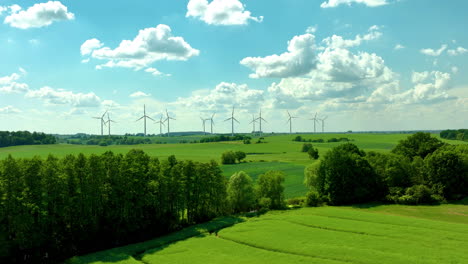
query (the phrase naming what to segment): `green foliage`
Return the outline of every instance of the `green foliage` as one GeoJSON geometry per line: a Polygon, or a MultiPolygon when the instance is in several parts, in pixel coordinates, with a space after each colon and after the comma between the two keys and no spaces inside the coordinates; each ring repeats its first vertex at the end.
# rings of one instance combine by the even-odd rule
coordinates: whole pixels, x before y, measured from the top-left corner
{"type": "Polygon", "coordinates": [[[313,148],[312,144],[308,143],[304,143],[302,146],[301,152],[308,152],[309,150],[309,149],[313,148]]]}
{"type": "Polygon", "coordinates": [[[425,159],[425,166],[428,179],[428,183],[432,186],[439,186],[442,192],[443,196],[449,199],[458,199],[468,195],[468,166],[463,160],[460,154],[453,150],[439,149],[425,159]]]}
{"type": "Polygon", "coordinates": [[[285,174],[280,171],[269,171],[264,174],[260,175],[257,181],[258,189],[257,193],[260,201],[266,197],[269,201],[269,206],[266,208],[273,209],[281,209],[285,207],[284,198],[284,188],[283,184],[285,180],[285,174]]]}
{"type": "Polygon", "coordinates": [[[189,161],[179,161],[173,156],[161,162],[140,150],[133,150],[124,155],[116,155],[111,152],[107,152],[101,155],[68,155],[59,160],[50,154],[45,160],[39,158],[27,159],[15,159],[10,156],[0,162],[0,243],[0,262],[5,263],[29,262],[34,263],[58,261],[70,256],[103,248],[145,239],[175,230],[186,224],[200,223],[226,213],[226,182],[217,163],[197,163],[189,161]]]}
{"type": "Polygon", "coordinates": [[[319,154],[318,149],[314,148],[310,148],[307,152],[309,156],[310,160],[311,159],[317,160],[319,158],[319,154]]]}
{"type": "Polygon", "coordinates": [[[374,152],[369,152],[366,157],[370,164],[373,168],[379,177],[381,178],[388,188],[395,187],[408,187],[412,185],[411,176],[413,172],[410,161],[406,158],[392,154],[385,154],[374,152]]]}
{"type": "Polygon", "coordinates": [[[309,171],[312,175],[306,175],[306,183],[314,187],[320,196],[326,196],[331,204],[335,205],[355,203],[370,201],[382,195],[382,187],[378,177],[368,162],[364,157],[365,153],[357,148],[354,144],[347,143],[336,147],[324,155],[323,159],[315,169],[309,171]]]}
{"type": "Polygon", "coordinates": [[[404,156],[412,160],[414,157],[418,156],[424,159],[428,155],[432,153],[442,146],[444,142],[442,142],[436,138],[431,136],[430,133],[419,132],[410,136],[406,139],[400,141],[398,145],[392,150],[393,153],[404,156]]]}
{"type": "Polygon", "coordinates": [[[307,206],[316,207],[320,205],[321,203],[320,195],[316,191],[310,190],[306,195],[306,200],[305,202],[307,206]]]}
{"type": "Polygon", "coordinates": [[[446,139],[454,140],[458,140],[467,141],[468,139],[468,129],[461,129],[457,130],[445,130],[440,132],[440,137],[446,139]]]}
{"type": "Polygon", "coordinates": [[[232,175],[229,180],[227,190],[227,195],[230,206],[233,212],[237,213],[242,212],[246,212],[255,208],[256,196],[253,182],[250,176],[244,172],[240,171],[232,175]]]}
{"type": "Polygon", "coordinates": [[[0,147],[4,147],[22,145],[31,145],[52,144],[56,144],[56,137],[42,133],[36,132],[31,133],[28,131],[16,131],[18,132],[10,131],[0,131],[0,147]]]}
{"type": "Polygon", "coordinates": [[[242,151],[237,151],[234,153],[235,155],[236,160],[240,163],[242,162],[242,160],[246,158],[246,153],[242,151]]]}
{"type": "Polygon", "coordinates": [[[223,153],[222,154],[221,159],[221,163],[224,164],[235,164],[236,162],[237,157],[235,152],[231,151],[227,151],[223,153]]]}

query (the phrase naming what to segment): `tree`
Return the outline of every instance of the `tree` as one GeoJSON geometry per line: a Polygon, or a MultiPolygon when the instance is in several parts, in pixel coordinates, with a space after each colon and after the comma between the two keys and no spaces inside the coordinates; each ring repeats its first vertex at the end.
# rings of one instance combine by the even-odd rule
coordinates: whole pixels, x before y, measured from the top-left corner
{"type": "Polygon", "coordinates": [[[302,146],[301,152],[308,152],[310,148],[311,149],[313,147],[312,144],[308,143],[304,143],[302,146]]]}
{"type": "Polygon", "coordinates": [[[468,172],[467,167],[464,163],[460,154],[453,150],[448,150],[441,149],[431,154],[425,160],[425,166],[429,183],[431,186],[440,188],[444,196],[449,199],[456,199],[468,194],[468,172]]]}
{"type": "Polygon", "coordinates": [[[235,154],[235,156],[239,163],[241,163],[242,160],[246,158],[246,153],[242,151],[236,151],[235,154]]]}
{"type": "Polygon", "coordinates": [[[381,185],[376,174],[368,162],[364,157],[365,153],[358,149],[353,143],[347,143],[334,148],[324,155],[323,160],[315,167],[309,170],[306,176],[306,183],[312,184],[319,194],[321,196],[327,197],[331,204],[335,205],[346,204],[370,201],[382,195],[381,185]]]}
{"type": "Polygon", "coordinates": [[[232,211],[236,213],[249,211],[255,207],[255,192],[253,182],[250,176],[244,172],[240,171],[232,175],[229,180],[227,190],[228,199],[231,207],[232,211]]]}
{"type": "Polygon", "coordinates": [[[433,136],[429,133],[419,132],[410,136],[406,139],[400,141],[398,145],[392,150],[392,154],[393,153],[404,156],[412,160],[417,156],[418,156],[424,159],[426,156],[432,153],[445,144],[433,136]]]}
{"type": "Polygon", "coordinates": [[[309,156],[310,160],[311,159],[317,160],[319,158],[319,154],[318,149],[311,147],[307,152],[309,156]]]}
{"type": "Polygon", "coordinates": [[[373,169],[386,185],[388,187],[400,187],[405,188],[410,186],[413,184],[411,178],[413,171],[410,164],[409,159],[399,156],[392,154],[385,154],[374,152],[369,152],[366,157],[373,169]]]}
{"type": "Polygon", "coordinates": [[[227,151],[222,154],[221,161],[222,164],[235,164],[236,162],[236,154],[232,151],[227,151]]]}
{"type": "Polygon", "coordinates": [[[284,173],[280,171],[269,171],[264,174],[260,175],[257,182],[258,186],[258,194],[259,200],[263,198],[267,198],[271,201],[269,209],[280,209],[285,207],[284,198],[284,188],[283,184],[285,179],[284,173]]]}

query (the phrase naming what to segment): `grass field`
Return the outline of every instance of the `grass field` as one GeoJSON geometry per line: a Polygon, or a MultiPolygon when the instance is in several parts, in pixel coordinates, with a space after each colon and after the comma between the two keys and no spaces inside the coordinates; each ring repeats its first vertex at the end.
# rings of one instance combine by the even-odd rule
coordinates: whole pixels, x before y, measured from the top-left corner
{"type": "MultiPolygon", "coordinates": [[[[195,161],[206,162],[214,159],[219,162],[222,153],[228,150],[243,151],[247,153],[246,163],[226,166],[222,166],[225,177],[229,177],[235,172],[242,170],[246,172],[255,179],[261,174],[269,170],[280,170],[286,172],[285,194],[287,198],[305,195],[306,190],[303,184],[305,166],[312,163],[307,154],[300,152],[303,143],[291,141],[297,134],[292,135],[274,135],[264,136],[267,143],[246,145],[241,142],[225,142],[186,144],[158,144],[136,145],[115,145],[103,147],[99,146],[73,145],[66,144],[21,146],[0,148],[0,160],[10,155],[19,158],[26,158],[36,156],[46,157],[49,153],[59,157],[69,154],[83,153],[86,155],[103,153],[108,150],[124,154],[135,148],[141,149],[150,155],[164,159],[171,155],[175,155],[180,160],[190,159],[195,161]]],[[[326,139],[347,137],[355,144],[366,151],[388,152],[402,139],[406,138],[410,134],[395,134],[370,133],[366,134],[300,134],[305,139],[326,139]]],[[[331,148],[343,143],[311,143],[319,150],[320,156],[331,148]]],[[[199,139],[204,136],[184,136],[170,138],[170,142],[199,139]]],[[[452,144],[463,144],[466,142],[456,141],[446,141],[452,144]]]]}
{"type": "Polygon", "coordinates": [[[339,263],[468,263],[468,207],[462,203],[457,205],[423,206],[405,206],[391,205],[381,206],[304,208],[295,210],[270,212],[262,216],[247,219],[243,222],[234,218],[223,220],[214,228],[209,228],[213,223],[199,226],[196,232],[191,228],[154,240],[71,259],[69,264],[128,263],[150,264],[157,263],[339,263]],[[211,234],[206,231],[224,226],[228,226],[233,223],[238,223],[211,234]]]}

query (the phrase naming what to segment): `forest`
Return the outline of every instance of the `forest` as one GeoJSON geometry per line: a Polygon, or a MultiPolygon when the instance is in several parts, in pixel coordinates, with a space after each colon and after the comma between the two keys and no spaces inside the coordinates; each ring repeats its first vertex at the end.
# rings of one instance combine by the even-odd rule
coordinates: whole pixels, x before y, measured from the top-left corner
{"type": "Polygon", "coordinates": [[[460,129],[456,130],[444,130],[440,132],[440,137],[445,139],[456,140],[468,141],[468,129],[460,129]]]}
{"type": "Polygon", "coordinates": [[[0,131],[0,147],[4,147],[22,145],[30,145],[51,144],[55,144],[56,140],[55,136],[45,134],[45,133],[24,131],[11,132],[9,131],[0,131]]]}

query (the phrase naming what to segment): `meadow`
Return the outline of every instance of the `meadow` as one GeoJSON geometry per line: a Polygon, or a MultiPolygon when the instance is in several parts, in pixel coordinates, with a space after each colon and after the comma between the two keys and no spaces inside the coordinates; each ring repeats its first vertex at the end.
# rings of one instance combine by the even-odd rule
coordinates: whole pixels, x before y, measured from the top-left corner
{"type": "MultiPolygon", "coordinates": [[[[119,145],[101,146],[75,145],[67,144],[19,146],[0,148],[0,160],[10,155],[16,158],[29,158],[35,156],[47,157],[47,155],[52,154],[58,157],[62,157],[68,154],[75,154],[82,153],[86,155],[99,154],[109,151],[116,153],[126,154],[130,149],[141,149],[151,156],[165,159],[171,155],[175,155],[177,159],[182,160],[188,159],[201,162],[206,162],[214,160],[220,163],[220,158],[222,153],[229,150],[238,151],[244,151],[247,155],[244,163],[233,165],[222,165],[223,174],[228,178],[235,172],[243,170],[249,174],[254,180],[261,174],[269,170],[279,170],[285,172],[286,176],[285,185],[285,198],[302,196],[307,192],[303,184],[305,167],[313,163],[306,153],[301,152],[302,142],[291,141],[293,138],[299,135],[306,140],[338,138],[347,138],[360,148],[366,151],[388,152],[401,140],[406,138],[409,134],[366,133],[321,134],[264,135],[266,143],[255,144],[257,138],[253,138],[252,144],[244,144],[240,141],[204,143],[174,143],[176,142],[198,140],[206,136],[185,136],[166,138],[161,140],[167,140],[168,144],[119,145]]],[[[342,142],[332,143],[312,143],[319,151],[321,155],[342,142]]],[[[441,139],[452,144],[467,144],[465,142],[441,139]]],[[[433,136],[440,137],[435,133],[433,136]]]]}
{"type": "Polygon", "coordinates": [[[305,208],[282,211],[272,211],[262,216],[249,218],[224,218],[183,230],[154,240],[113,249],[70,259],[67,264],[96,264],[113,263],[117,264],[144,263],[148,264],[159,263],[231,263],[305,263],[465,263],[468,258],[468,209],[465,201],[460,204],[454,204],[434,206],[372,205],[348,207],[331,207],[305,208]]]}

